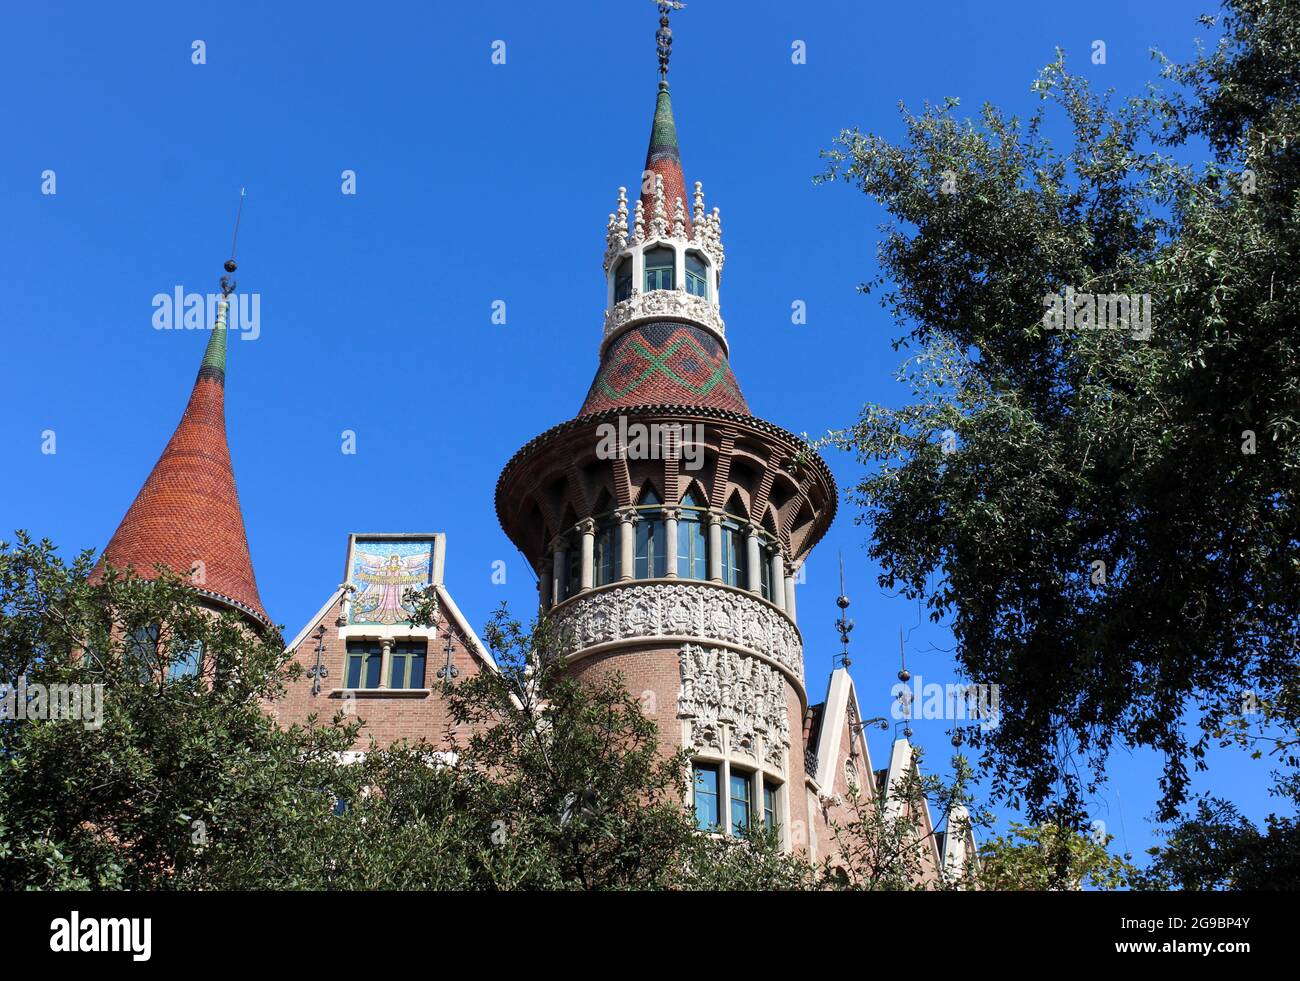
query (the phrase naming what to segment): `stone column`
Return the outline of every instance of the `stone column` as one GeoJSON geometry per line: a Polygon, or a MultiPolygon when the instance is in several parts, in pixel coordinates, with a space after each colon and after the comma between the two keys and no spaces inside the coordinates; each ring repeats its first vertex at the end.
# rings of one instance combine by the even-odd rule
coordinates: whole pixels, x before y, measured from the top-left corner
{"type": "Polygon", "coordinates": [[[669,578],[676,578],[678,574],[677,567],[678,545],[678,523],[681,512],[679,508],[663,508],[663,513],[665,528],[665,548],[666,552],[665,575],[669,578]]]}
{"type": "Polygon", "coordinates": [[[761,595],[761,552],[759,538],[759,530],[757,526],[750,524],[746,526],[747,570],[747,587],[749,591],[761,595]]]}
{"type": "Polygon", "coordinates": [[[581,572],[580,589],[585,590],[592,588],[594,581],[594,546],[595,524],[594,519],[588,518],[578,523],[578,529],[581,535],[581,572]]]}
{"type": "Polygon", "coordinates": [[[798,568],[794,566],[785,577],[785,612],[789,618],[797,623],[796,616],[796,607],[795,578],[798,568]]]}
{"type": "Polygon", "coordinates": [[[632,580],[635,575],[635,524],[638,518],[635,508],[626,508],[616,512],[620,523],[620,560],[619,577],[620,581],[632,580]]]}
{"type": "Polygon", "coordinates": [[[378,687],[385,690],[389,687],[388,682],[391,670],[391,655],[393,642],[391,638],[384,638],[381,642],[382,646],[381,667],[379,683],[378,687]]]}
{"type": "Polygon", "coordinates": [[[721,537],[722,528],[721,524],[723,519],[720,513],[711,510],[702,515],[708,523],[709,554],[708,559],[708,578],[714,582],[722,582],[721,537]]]}
{"type": "Polygon", "coordinates": [[[567,562],[563,538],[558,537],[553,541],[552,552],[552,562],[553,580],[552,601],[553,605],[560,603],[564,598],[564,587],[567,570],[567,562]]]}
{"type": "Polygon", "coordinates": [[[772,602],[781,609],[785,609],[785,599],[786,585],[783,556],[778,545],[773,551],[771,558],[771,566],[770,577],[772,585],[772,602]]]}

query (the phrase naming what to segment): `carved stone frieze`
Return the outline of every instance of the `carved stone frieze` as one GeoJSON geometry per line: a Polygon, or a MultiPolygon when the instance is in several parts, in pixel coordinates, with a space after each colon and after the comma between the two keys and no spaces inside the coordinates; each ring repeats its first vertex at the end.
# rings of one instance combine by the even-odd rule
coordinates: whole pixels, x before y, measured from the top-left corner
{"type": "Polygon", "coordinates": [[[678,701],[678,717],[691,722],[691,735],[698,748],[718,749],[720,729],[725,726],[729,729],[729,746],[732,753],[742,753],[776,768],[782,767],[790,744],[790,735],[785,680],[779,671],[759,659],[725,648],[709,648],[687,643],[679,653],[681,685],[678,701]]]}
{"type": "Polygon", "coordinates": [[[802,684],[804,675],[801,640],[791,621],[767,603],[740,592],[697,581],[631,583],[576,596],[553,613],[570,653],[589,647],[622,640],[664,637],[697,639],[703,643],[723,643],[760,653],[784,667],[802,684]]]}

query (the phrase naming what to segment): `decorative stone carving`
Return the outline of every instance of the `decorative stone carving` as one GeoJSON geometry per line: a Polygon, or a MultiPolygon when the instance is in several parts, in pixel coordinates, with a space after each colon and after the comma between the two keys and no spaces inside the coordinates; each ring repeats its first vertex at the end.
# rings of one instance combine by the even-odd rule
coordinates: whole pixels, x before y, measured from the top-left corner
{"type": "Polygon", "coordinates": [[[785,680],[779,671],[759,659],[725,648],[707,648],[687,643],[679,653],[681,687],[678,702],[678,717],[691,722],[693,741],[702,742],[714,736],[723,725],[730,729],[730,748],[733,753],[743,753],[756,760],[760,757],[769,765],[780,768],[790,744],[789,718],[785,695],[785,680]]]}
{"type": "Polygon", "coordinates": [[[654,290],[649,292],[635,292],[626,299],[614,304],[605,315],[604,336],[608,337],[627,324],[637,320],[667,316],[680,318],[697,323],[725,338],[725,325],[716,306],[707,299],[681,290],[654,290]]]}
{"type": "Polygon", "coordinates": [[[781,612],[760,600],[740,592],[695,581],[632,583],[576,596],[553,613],[570,653],[608,642],[666,637],[697,639],[704,643],[723,643],[757,652],[783,666],[802,684],[804,675],[801,643],[796,628],[781,612]]]}

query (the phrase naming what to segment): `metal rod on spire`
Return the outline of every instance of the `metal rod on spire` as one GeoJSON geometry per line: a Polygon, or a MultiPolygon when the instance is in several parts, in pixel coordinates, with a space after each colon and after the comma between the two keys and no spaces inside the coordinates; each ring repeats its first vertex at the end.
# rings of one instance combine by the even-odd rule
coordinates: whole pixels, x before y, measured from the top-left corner
{"type": "Polygon", "coordinates": [[[837,599],[837,604],[840,609],[840,615],[835,627],[840,635],[842,646],[841,652],[835,656],[834,662],[837,667],[849,668],[851,662],[848,656],[849,635],[854,627],[854,621],[847,618],[846,611],[851,602],[845,593],[843,560],[842,551],[839,555],[840,579],[840,594],[837,599]]]}
{"type": "Polygon", "coordinates": [[[657,50],[661,83],[666,85],[668,73],[672,41],[672,31],[670,26],[669,15],[671,11],[684,9],[685,4],[676,0],[654,0],[660,12],[659,29],[656,34],[657,50]]]}
{"type": "MultiPolygon", "coordinates": [[[[223,264],[227,274],[236,272],[237,264],[235,259],[237,240],[242,213],[242,208],[246,194],[246,189],[241,187],[240,195],[235,225],[232,237],[231,257],[223,264]]],[[[223,296],[228,296],[235,288],[237,284],[229,275],[223,275],[220,280],[223,296]]]]}

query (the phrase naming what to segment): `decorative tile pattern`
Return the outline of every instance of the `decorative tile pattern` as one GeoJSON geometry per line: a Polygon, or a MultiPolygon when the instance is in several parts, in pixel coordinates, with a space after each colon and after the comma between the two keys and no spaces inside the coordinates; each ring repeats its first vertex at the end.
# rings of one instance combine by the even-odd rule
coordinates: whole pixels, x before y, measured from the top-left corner
{"type": "Polygon", "coordinates": [[[615,339],[606,350],[599,370],[580,411],[579,416],[621,406],[654,405],[695,405],[725,409],[749,415],[749,410],[720,343],[708,330],[687,323],[652,322],[633,327],[615,339]]]}

